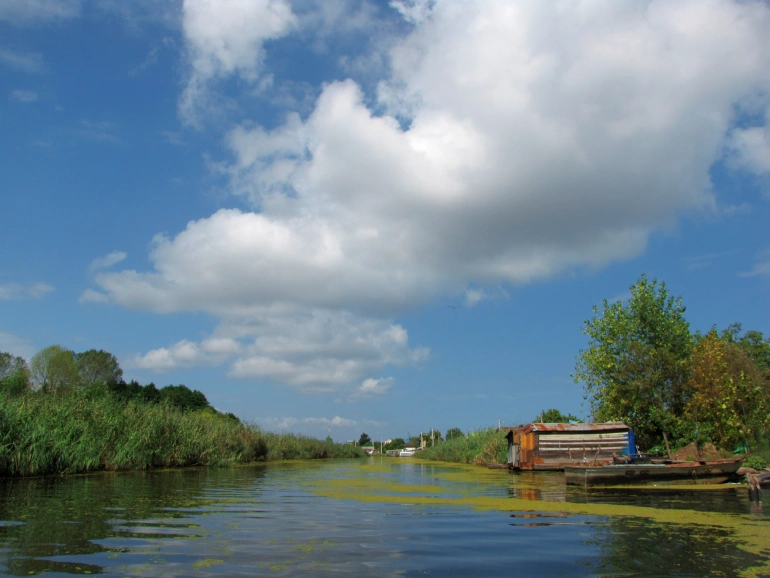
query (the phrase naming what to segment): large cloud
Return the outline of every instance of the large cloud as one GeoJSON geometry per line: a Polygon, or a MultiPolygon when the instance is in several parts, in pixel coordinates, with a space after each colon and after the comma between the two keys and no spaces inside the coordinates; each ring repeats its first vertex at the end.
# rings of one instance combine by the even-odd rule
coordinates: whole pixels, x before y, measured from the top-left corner
{"type": "MultiPolygon", "coordinates": [[[[320,390],[360,382],[388,363],[406,364],[425,357],[426,351],[409,349],[406,331],[391,321],[394,316],[447,293],[466,294],[473,304],[485,295],[502,295],[499,285],[523,283],[577,267],[598,267],[642,253],[652,230],[673,223],[681,212],[716,204],[708,172],[728,146],[753,167],[764,169],[764,140],[736,130],[736,114],[766,107],[770,84],[770,12],[765,4],[745,2],[580,2],[487,2],[421,2],[418,12],[399,5],[414,27],[390,52],[392,71],[381,83],[375,103],[351,80],[326,84],[312,114],[306,120],[289,113],[285,124],[271,131],[244,122],[225,138],[234,158],[227,168],[233,192],[248,199],[257,212],[226,210],[192,223],[174,238],[157,237],[152,254],[154,271],[105,273],[95,279],[110,298],[126,306],[159,311],[209,311],[223,320],[214,335],[239,342],[230,372],[320,390]]],[[[218,56],[218,70],[243,74],[237,59],[227,67],[218,56]]]]}

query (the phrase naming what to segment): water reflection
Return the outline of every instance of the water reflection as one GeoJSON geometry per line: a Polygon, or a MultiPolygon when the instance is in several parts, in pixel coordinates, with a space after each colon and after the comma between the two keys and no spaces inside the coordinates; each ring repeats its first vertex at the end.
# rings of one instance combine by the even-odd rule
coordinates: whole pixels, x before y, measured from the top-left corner
{"type": "MultiPolygon", "coordinates": [[[[681,511],[721,512],[748,517],[752,506],[739,490],[687,492],[673,490],[636,492],[612,489],[587,492],[565,487],[561,474],[510,474],[478,468],[455,468],[415,461],[373,460],[368,461],[293,463],[225,469],[194,469],[0,481],[0,572],[14,575],[57,574],[164,575],[229,575],[312,576],[342,573],[399,576],[434,574],[445,576],[528,574],[532,576],[586,576],[611,574],[700,576],[710,574],[732,576],[761,561],[760,556],[743,551],[727,526],[663,522],[628,515],[621,517],[569,513],[570,503],[603,504],[681,511]],[[479,511],[473,508],[473,500],[509,500],[512,506],[479,511]]],[[[768,523],[765,512],[756,511],[753,519],[768,523]]]]}

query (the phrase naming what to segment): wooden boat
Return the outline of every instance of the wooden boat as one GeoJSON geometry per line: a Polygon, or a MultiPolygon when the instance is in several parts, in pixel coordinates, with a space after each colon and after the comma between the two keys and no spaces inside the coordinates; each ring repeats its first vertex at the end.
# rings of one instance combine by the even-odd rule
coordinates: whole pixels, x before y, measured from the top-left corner
{"type": "Polygon", "coordinates": [[[736,474],[744,458],[740,457],[735,459],[723,460],[650,463],[637,463],[605,465],[597,467],[585,466],[564,467],[566,484],[587,486],[602,485],[632,485],[657,484],[716,484],[725,482],[736,474]]]}

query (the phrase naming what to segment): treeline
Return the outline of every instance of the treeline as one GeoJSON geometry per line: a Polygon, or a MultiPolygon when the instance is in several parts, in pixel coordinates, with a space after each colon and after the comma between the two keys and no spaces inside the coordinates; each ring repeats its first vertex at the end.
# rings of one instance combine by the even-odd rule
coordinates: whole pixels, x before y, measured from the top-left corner
{"type": "Polygon", "coordinates": [[[757,330],[743,332],[741,324],[735,323],[721,330],[714,326],[708,333],[692,332],[684,315],[686,310],[681,297],[670,296],[664,283],[642,276],[630,289],[632,294],[626,302],[602,302],[601,308],[595,305],[593,318],[585,321],[583,331],[589,338],[588,348],[580,351],[573,377],[584,384],[585,396],[594,421],[622,420],[634,429],[638,445],[643,449],[662,447],[666,438],[674,446],[710,442],[727,449],[743,447],[766,450],[770,431],[770,340],[757,330]]]}
{"type": "MultiPolygon", "coordinates": [[[[159,390],[153,382],[143,386],[134,380],[126,383],[123,379],[123,371],[114,355],[106,351],[93,349],[79,353],[54,345],[37,353],[28,364],[23,358],[0,352],[0,389],[11,395],[21,395],[33,392],[44,394],[63,396],[78,390],[89,389],[91,396],[110,395],[123,402],[138,401],[154,404],[163,403],[184,410],[201,410],[211,406],[202,392],[188,388],[184,385],[168,385],[159,390]]],[[[233,414],[227,414],[232,418],[237,419],[233,414]]]]}
{"type": "Polygon", "coordinates": [[[364,456],[358,448],[291,434],[274,434],[242,422],[232,414],[223,414],[211,407],[204,394],[181,385],[171,385],[158,389],[153,383],[143,386],[135,381],[125,382],[117,360],[109,352],[93,350],[77,353],[53,345],[35,355],[28,365],[23,358],[0,352],[0,476],[20,476],[199,465],[221,466],[260,461],[364,456]]]}

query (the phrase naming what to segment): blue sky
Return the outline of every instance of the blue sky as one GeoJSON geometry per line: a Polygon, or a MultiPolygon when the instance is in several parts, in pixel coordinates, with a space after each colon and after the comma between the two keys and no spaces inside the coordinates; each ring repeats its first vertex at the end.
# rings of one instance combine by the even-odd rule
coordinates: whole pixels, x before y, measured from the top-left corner
{"type": "Polygon", "coordinates": [[[404,436],[432,427],[465,429],[532,420],[544,408],[583,415],[582,388],[569,377],[585,339],[579,329],[602,299],[623,299],[641,273],[660,280],[684,300],[693,331],[737,322],[768,334],[770,274],[770,7],[762,2],[526,2],[287,0],[168,1],[0,0],[0,192],[2,200],[0,271],[0,349],[29,358],[46,345],[108,350],[117,356],[127,378],[161,385],[182,383],[202,391],[217,408],[269,428],[351,440],[365,430],[374,438],[404,436]]]}

